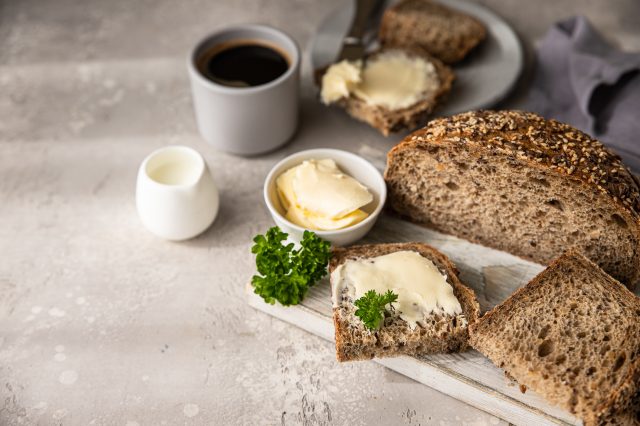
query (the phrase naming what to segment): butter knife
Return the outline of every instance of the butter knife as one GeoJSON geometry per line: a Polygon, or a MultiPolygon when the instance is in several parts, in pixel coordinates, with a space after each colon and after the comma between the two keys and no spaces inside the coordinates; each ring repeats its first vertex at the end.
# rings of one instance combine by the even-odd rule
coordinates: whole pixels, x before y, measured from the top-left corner
{"type": "Polygon", "coordinates": [[[337,61],[345,60],[355,61],[363,58],[366,50],[366,42],[365,37],[369,29],[376,26],[379,17],[384,8],[386,0],[354,0],[355,4],[355,13],[349,30],[342,42],[342,46],[337,61]]]}

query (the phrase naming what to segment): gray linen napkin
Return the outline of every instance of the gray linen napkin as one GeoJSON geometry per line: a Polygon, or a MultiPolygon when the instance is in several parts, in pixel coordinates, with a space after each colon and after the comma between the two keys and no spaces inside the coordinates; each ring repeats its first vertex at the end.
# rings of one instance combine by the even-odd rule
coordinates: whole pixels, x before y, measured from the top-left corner
{"type": "Polygon", "coordinates": [[[538,48],[536,69],[527,108],[544,116],[568,123],[599,139],[614,150],[636,173],[640,172],[640,53],[628,53],[620,51],[606,42],[585,17],[577,16],[558,23],[551,28],[538,48]]]}

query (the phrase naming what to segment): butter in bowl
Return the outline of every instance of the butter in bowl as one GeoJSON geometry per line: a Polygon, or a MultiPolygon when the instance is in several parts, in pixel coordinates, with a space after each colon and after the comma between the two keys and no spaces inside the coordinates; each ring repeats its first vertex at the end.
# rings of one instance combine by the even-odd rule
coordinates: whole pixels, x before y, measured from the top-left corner
{"type": "Polygon", "coordinates": [[[361,157],[345,151],[333,149],[314,149],[296,153],[283,159],[272,168],[265,181],[264,190],[265,202],[276,224],[295,241],[301,240],[304,231],[309,230],[336,246],[348,245],[362,238],[372,227],[380,214],[386,198],[386,185],[380,172],[370,163],[361,157]]]}

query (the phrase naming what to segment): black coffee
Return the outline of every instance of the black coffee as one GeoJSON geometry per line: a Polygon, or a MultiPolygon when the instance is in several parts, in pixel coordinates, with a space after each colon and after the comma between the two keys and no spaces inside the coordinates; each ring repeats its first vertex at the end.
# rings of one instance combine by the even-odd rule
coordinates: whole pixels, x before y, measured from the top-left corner
{"type": "Polygon", "coordinates": [[[199,61],[199,68],[201,73],[213,82],[230,87],[246,87],[257,86],[271,82],[285,73],[289,67],[288,59],[282,54],[273,48],[247,40],[247,44],[221,45],[215,46],[203,55],[199,61]]]}

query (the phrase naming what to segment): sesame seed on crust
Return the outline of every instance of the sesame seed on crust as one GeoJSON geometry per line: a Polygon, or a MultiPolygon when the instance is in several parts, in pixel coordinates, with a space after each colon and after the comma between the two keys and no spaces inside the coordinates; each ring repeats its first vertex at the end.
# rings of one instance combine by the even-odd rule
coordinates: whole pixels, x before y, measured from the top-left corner
{"type": "Polygon", "coordinates": [[[640,191],[638,183],[619,156],[607,149],[601,142],[566,124],[553,120],[547,120],[534,113],[519,111],[488,111],[482,110],[469,112],[433,120],[425,127],[413,133],[393,150],[401,149],[402,145],[409,143],[418,145],[423,142],[436,143],[467,144],[476,148],[482,148],[502,153],[524,161],[529,161],[532,166],[545,167],[580,180],[607,194],[619,203],[637,219],[640,217],[640,191]]]}

